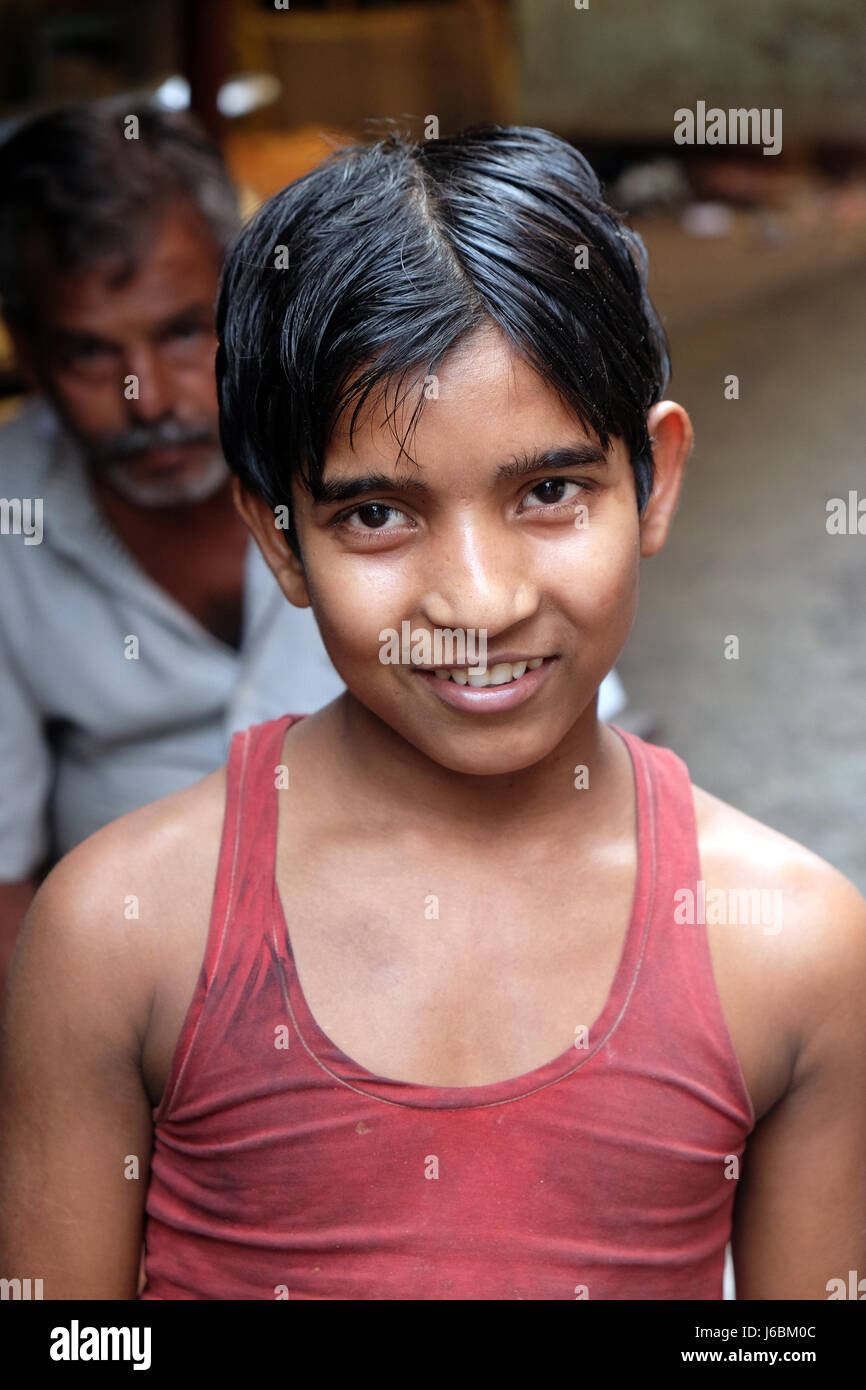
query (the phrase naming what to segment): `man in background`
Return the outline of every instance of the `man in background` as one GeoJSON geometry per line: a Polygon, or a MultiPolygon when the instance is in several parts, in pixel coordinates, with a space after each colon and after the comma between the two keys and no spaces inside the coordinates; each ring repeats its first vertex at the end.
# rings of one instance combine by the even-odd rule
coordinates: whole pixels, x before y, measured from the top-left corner
{"type": "Polygon", "coordinates": [[[110,820],[203,777],[224,762],[231,732],[288,711],[313,711],[343,691],[308,611],[287,605],[235,509],[219,442],[214,367],[214,303],[224,253],[240,227],[237,198],[219,153],[189,119],[149,107],[130,116],[114,102],[49,113],[18,129],[0,149],[0,302],[21,369],[35,394],[0,432],[0,936],[1,978],[20,922],[41,876],[54,860],[110,820]]]}

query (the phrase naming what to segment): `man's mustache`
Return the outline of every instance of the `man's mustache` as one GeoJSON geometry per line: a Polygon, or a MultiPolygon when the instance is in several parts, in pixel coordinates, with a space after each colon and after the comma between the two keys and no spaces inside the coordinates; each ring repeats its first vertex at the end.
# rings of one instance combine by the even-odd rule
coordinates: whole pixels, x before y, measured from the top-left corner
{"type": "Polygon", "coordinates": [[[197,445],[218,446],[217,436],[211,426],[185,424],[171,418],[151,425],[137,425],[119,434],[100,441],[94,452],[97,462],[106,462],[160,449],[197,445]]]}

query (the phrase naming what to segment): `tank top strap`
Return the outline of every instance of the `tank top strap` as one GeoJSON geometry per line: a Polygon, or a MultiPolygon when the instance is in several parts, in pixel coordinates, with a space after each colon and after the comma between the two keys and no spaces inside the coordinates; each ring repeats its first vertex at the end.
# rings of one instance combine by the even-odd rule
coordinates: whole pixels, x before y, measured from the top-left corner
{"type": "Polygon", "coordinates": [[[225,806],[216,877],[203,962],[193,998],[180,1033],[163,1096],[154,1111],[155,1124],[163,1124],[183,1094],[191,1057],[212,1032],[221,1038],[231,1033],[234,1045],[242,1051],[247,1042],[244,1026],[250,995],[260,980],[263,938],[270,921],[276,845],[281,746],[286,731],[302,715],[285,715],[235,733],[230,742],[226,768],[225,806]]]}
{"type": "Polygon", "coordinates": [[[720,1000],[702,903],[704,895],[696,815],[690,773],[684,761],[670,749],[650,744],[617,728],[629,745],[637,768],[643,768],[647,791],[648,833],[654,864],[654,884],[639,996],[633,1003],[631,1022],[649,1039],[657,1035],[666,1039],[658,1060],[659,1066],[671,1068],[671,1039],[691,1039],[689,1056],[682,1059],[684,1075],[689,1068],[707,1078],[705,1086],[717,1088],[717,1101],[732,1106],[751,1127],[754,1123],[753,1107],[720,1000]]]}
{"type": "Polygon", "coordinates": [[[648,846],[654,860],[655,895],[657,902],[665,902],[667,893],[699,878],[700,866],[697,827],[690,774],[685,762],[671,749],[648,743],[614,725],[629,747],[634,762],[639,798],[643,791],[644,809],[647,818],[648,846]]]}
{"type": "MultiPolygon", "coordinates": [[[[675,923],[674,912],[678,895],[685,887],[694,891],[700,875],[700,860],[696,820],[690,774],[684,761],[671,749],[648,743],[614,725],[626,742],[632,755],[639,800],[646,828],[644,852],[650,857],[651,872],[646,876],[651,884],[652,900],[649,907],[648,959],[663,959],[670,964],[675,943],[670,938],[675,923]]],[[[690,950],[694,943],[690,940],[687,945],[690,950]]]]}
{"type": "Polygon", "coordinates": [[[222,957],[243,972],[259,951],[262,926],[267,922],[273,889],[278,819],[278,789],[287,782],[287,769],[281,762],[283,739],[288,728],[303,715],[288,715],[247,727],[232,736],[227,763],[225,814],[205,966],[208,983],[215,977],[222,957]]]}

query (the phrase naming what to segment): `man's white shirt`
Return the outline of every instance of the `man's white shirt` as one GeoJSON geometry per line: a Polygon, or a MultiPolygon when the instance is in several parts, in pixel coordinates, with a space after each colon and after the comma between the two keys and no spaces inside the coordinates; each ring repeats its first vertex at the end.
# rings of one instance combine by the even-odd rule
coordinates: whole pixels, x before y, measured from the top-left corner
{"type": "Polygon", "coordinates": [[[4,509],[8,529],[0,537],[0,882],[25,878],[49,857],[58,857],[111,819],[196,781],[225,763],[231,735],[238,729],[288,713],[313,712],[345,690],[323,646],[312,612],[289,605],[252,540],[246,554],[242,637],[238,651],[218,639],[145,573],[99,510],[82,454],[44,401],[32,397],[0,431],[0,499],[41,501],[42,537],[38,544],[11,529],[15,508],[4,509]]]}

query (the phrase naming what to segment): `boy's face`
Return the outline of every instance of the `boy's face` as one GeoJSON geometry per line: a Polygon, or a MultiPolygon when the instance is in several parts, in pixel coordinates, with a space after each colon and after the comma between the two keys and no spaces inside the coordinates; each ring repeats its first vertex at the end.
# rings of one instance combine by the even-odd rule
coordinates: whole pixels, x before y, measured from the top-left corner
{"type": "MultiPolygon", "coordinates": [[[[290,556],[266,506],[252,503],[261,523],[252,527],[287,596],[296,604],[311,602],[328,653],[352,695],[408,742],[439,764],[465,774],[501,774],[532,766],[554,750],[587,709],[593,719],[596,693],[626,641],[637,608],[639,556],[659,548],[664,536],[643,534],[629,457],[622,441],[614,441],[606,460],[600,446],[496,330],[484,329],[457,347],[438,373],[438,396],[429,395],[406,447],[414,462],[401,458],[382,406],[360,418],[351,449],[345,422],[336,430],[326,457],[325,482],[328,487],[378,474],[391,481],[337,500],[317,504],[295,480],[292,493],[303,568],[290,556]],[[515,679],[486,689],[440,679],[429,658],[421,665],[380,660],[385,629],[400,633],[405,622],[414,637],[448,628],[486,634],[487,665],[544,660],[515,679]],[[588,456],[558,468],[534,458],[532,471],[515,475],[518,459],[572,448],[588,456]]],[[[412,393],[393,421],[401,439],[417,397],[412,393]]],[[[684,461],[692,435],[680,423],[681,443],[684,461]]],[[[459,664],[474,666],[472,648],[459,664]]],[[[669,491],[667,521],[677,500],[669,491]]],[[[664,403],[686,421],[680,407],[664,403]]]]}

